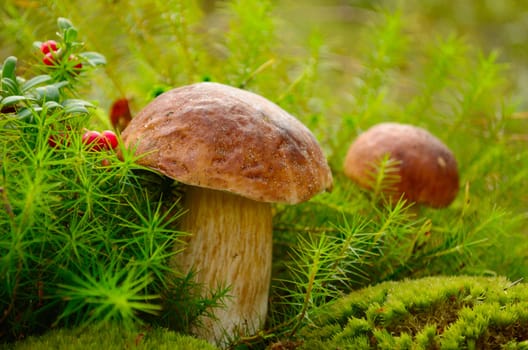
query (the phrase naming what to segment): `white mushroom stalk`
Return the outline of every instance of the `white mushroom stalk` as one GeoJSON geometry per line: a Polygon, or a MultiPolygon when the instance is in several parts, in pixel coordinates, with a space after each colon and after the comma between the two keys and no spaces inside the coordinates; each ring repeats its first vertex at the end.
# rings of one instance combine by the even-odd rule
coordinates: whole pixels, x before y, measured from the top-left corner
{"type": "Polygon", "coordinates": [[[267,308],[272,259],[272,217],[270,204],[251,200],[238,195],[222,191],[210,190],[190,185],[187,189],[184,208],[188,209],[188,214],[184,216],[181,225],[181,230],[194,233],[182,255],[177,257],[177,262],[181,270],[185,271],[198,266],[196,277],[198,281],[206,282],[209,287],[220,286],[229,286],[229,293],[232,297],[226,300],[226,307],[214,310],[216,320],[209,318],[201,320],[202,324],[196,331],[204,338],[213,340],[251,334],[258,330],[264,322],[267,308]]]}
{"type": "Polygon", "coordinates": [[[138,162],[186,185],[185,204],[188,212],[181,221],[181,229],[191,233],[184,253],[176,256],[172,264],[185,272],[192,268],[197,272],[196,281],[210,288],[227,285],[230,289],[225,308],[215,312],[216,320],[199,320],[206,326],[196,330],[200,336],[222,345],[227,340],[251,334],[261,328],[266,317],[271,268],[272,234],[270,203],[276,202],[293,204],[302,202],[332,187],[332,176],[325,157],[315,138],[307,128],[295,118],[265,98],[250,92],[216,83],[199,83],[171,90],[159,96],[139,113],[122,133],[123,143],[141,156],[138,162]]]}

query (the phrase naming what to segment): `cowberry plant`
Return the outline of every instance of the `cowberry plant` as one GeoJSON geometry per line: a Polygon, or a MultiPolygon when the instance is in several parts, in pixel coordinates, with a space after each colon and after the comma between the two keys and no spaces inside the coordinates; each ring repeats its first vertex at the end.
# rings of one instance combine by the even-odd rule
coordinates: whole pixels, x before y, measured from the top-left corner
{"type": "Polygon", "coordinates": [[[42,42],[35,42],[34,45],[43,56],[42,60],[44,67],[35,67],[44,74],[37,75],[27,80],[17,74],[17,58],[13,56],[6,58],[2,65],[1,77],[0,110],[14,118],[23,119],[30,123],[34,121],[35,113],[45,113],[60,109],[64,115],[88,115],[88,108],[93,107],[89,102],[74,98],[66,98],[65,90],[73,92],[80,73],[96,67],[105,64],[104,56],[93,52],[81,52],[83,44],[77,41],[77,30],[70,21],[64,18],[59,18],[58,25],[60,30],[58,33],[59,41],[49,40],[42,42]]]}
{"type": "Polygon", "coordinates": [[[54,80],[59,81],[63,81],[74,82],[83,69],[89,69],[106,63],[105,57],[96,52],[81,51],[84,46],[83,42],[78,41],[78,31],[67,18],[58,18],[58,25],[59,29],[58,36],[58,41],[52,39],[34,42],[34,47],[39,50],[42,55],[42,63],[49,67],[44,67],[54,80]]]}
{"type": "Polygon", "coordinates": [[[78,38],[78,31],[68,19],[58,18],[58,39],[35,43],[36,61],[22,65],[14,55],[6,58],[1,68],[0,117],[0,335],[1,341],[19,339],[53,327],[92,324],[114,320],[128,326],[137,325],[153,315],[153,323],[163,323],[174,317],[173,328],[187,329],[192,320],[220,302],[225,291],[211,291],[210,298],[205,297],[189,276],[180,274],[169,267],[167,261],[175,252],[171,247],[184,235],[170,227],[180,214],[178,190],[171,182],[135,165],[134,158],[125,149],[121,160],[117,159],[115,150],[119,147],[119,135],[113,130],[95,131],[102,126],[91,118],[98,112],[95,104],[79,98],[78,88],[85,84],[92,70],[104,64],[105,58],[98,53],[83,51],[85,46],[78,38]],[[23,76],[37,74],[29,79],[23,76]]]}

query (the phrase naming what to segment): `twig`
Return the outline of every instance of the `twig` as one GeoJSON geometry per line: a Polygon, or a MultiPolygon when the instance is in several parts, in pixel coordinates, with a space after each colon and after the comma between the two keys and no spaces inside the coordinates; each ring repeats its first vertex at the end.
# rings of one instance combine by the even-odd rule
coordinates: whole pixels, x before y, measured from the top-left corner
{"type": "Polygon", "coordinates": [[[8,199],[7,194],[4,188],[5,187],[0,187],[0,195],[1,195],[5,210],[12,221],[13,219],[14,221],[15,216],[11,206],[8,199]]]}
{"type": "Polygon", "coordinates": [[[519,120],[521,120],[528,119],[528,112],[516,112],[518,113],[513,113],[510,117],[510,119],[519,120]]]}
{"type": "Polygon", "coordinates": [[[263,71],[270,66],[274,64],[275,60],[276,59],[271,58],[262,64],[258,67],[241,83],[239,87],[241,88],[245,88],[248,83],[252,80],[254,79],[254,77],[263,71]]]}
{"type": "Polygon", "coordinates": [[[505,291],[510,288],[522,282],[523,280],[522,276],[521,278],[518,279],[518,280],[511,282],[508,286],[504,287],[504,291],[505,291]]]}
{"type": "Polygon", "coordinates": [[[509,140],[512,141],[527,141],[528,139],[528,135],[526,134],[512,134],[509,136],[509,140]]]}
{"type": "Polygon", "coordinates": [[[0,325],[4,323],[13,310],[15,306],[16,298],[20,280],[20,275],[22,268],[22,260],[19,260],[17,264],[17,269],[15,277],[15,283],[11,292],[12,298],[11,296],[11,301],[7,308],[3,311],[3,315],[1,315],[0,320],[0,325]]]}
{"type": "Polygon", "coordinates": [[[287,232],[302,232],[315,233],[334,232],[339,232],[336,228],[324,227],[300,227],[290,226],[292,227],[286,226],[277,226],[279,227],[274,227],[274,231],[287,232]]]}

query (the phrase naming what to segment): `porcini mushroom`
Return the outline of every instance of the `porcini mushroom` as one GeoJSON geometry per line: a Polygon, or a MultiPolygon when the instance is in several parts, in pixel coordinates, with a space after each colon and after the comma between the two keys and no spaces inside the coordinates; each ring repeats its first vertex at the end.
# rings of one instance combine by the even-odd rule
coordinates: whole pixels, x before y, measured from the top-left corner
{"type": "Polygon", "coordinates": [[[293,204],[305,201],[315,195],[332,188],[332,175],[320,146],[312,134],[301,122],[267,99],[251,92],[217,83],[198,83],[168,91],[157,97],[134,118],[122,133],[123,144],[141,155],[138,162],[186,185],[184,206],[188,211],[181,221],[181,229],[191,234],[183,253],[176,256],[174,264],[185,272],[192,268],[196,271],[196,281],[210,288],[225,285],[230,287],[225,308],[215,311],[216,320],[202,319],[203,327],[196,330],[200,336],[213,342],[222,343],[228,338],[251,333],[262,326],[266,316],[271,269],[272,243],[272,220],[271,203],[276,202],[293,204]]]}
{"type": "Polygon", "coordinates": [[[372,177],[376,175],[376,165],[386,156],[393,160],[397,167],[398,180],[385,193],[389,199],[398,200],[401,196],[409,201],[433,207],[444,207],[449,205],[456,197],[459,187],[459,177],[456,159],[453,154],[445,144],[425,129],[411,125],[396,123],[381,123],[372,127],[363,133],[351,144],[344,162],[344,174],[365,188],[372,188],[372,177]]]}

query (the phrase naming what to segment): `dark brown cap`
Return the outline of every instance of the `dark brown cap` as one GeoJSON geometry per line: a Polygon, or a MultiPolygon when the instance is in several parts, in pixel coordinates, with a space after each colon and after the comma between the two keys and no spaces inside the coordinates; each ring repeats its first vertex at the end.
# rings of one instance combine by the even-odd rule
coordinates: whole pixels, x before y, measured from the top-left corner
{"type": "Polygon", "coordinates": [[[440,140],[424,129],[410,125],[395,123],[382,123],[372,127],[357,138],[350,147],[344,162],[344,173],[360,185],[366,188],[372,188],[373,177],[377,175],[376,170],[383,157],[388,156],[393,162],[397,168],[397,179],[390,189],[386,189],[386,194],[396,200],[402,195],[410,201],[427,205],[433,207],[443,207],[449,205],[455,198],[459,189],[459,178],[456,159],[451,151],[440,140]]]}
{"type": "Polygon", "coordinates": [[[122,133],[122,139],[125,146],[135,150],[135,155],[142,155],[137,162],[185,184],[232,192],[257,201],[270,202],[298,203],[307,200],[316,194],[332,187],[332,175],[324,155],[315,137],[301,122],[267,99],[251,92],[216,83],[199,83],[167,91],[159,96],[143,109],[130,123],[122,133]]]}

